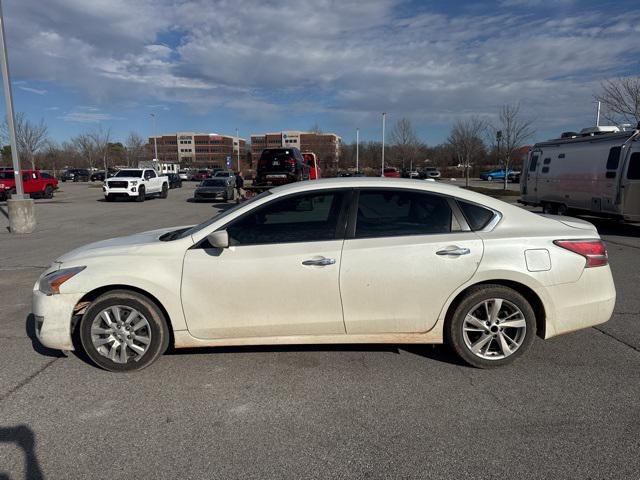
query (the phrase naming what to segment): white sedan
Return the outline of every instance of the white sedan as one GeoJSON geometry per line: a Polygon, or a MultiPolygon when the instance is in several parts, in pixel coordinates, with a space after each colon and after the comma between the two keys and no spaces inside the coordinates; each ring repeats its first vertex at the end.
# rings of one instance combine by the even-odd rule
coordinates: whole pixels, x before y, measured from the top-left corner
{"type": "Polygon", "coordinates": [[[604,244],[591,223],[567,217],[542,216],[456,186],[408,180],[353,177],[296,183],[275,188],[198,225],[153,231],[94,243],[61,256],[41,275],[32,292],[37,335],[44,346],[64,350],[82,348],[97,365],[111,371],[138,370],[150,364],[170,346],[175,348],[207,346],[342,343],[448,343],[466,363],[483,368],[506,365],[524,354],[537,336],[547,338],[605,322],[611,317],[615,301],[615,290],[604,244]]]}

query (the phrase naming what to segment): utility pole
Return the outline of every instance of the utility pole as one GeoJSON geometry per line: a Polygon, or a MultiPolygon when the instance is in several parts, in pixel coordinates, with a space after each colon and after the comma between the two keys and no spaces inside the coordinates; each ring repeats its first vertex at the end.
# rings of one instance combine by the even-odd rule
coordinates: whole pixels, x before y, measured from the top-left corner
{"type": "Polygon", "coordinates": [[[597,103],[597,114],[596,123],[596,127],[599,127],[600,116],[601,108],[601,103],[599,100],[597,103]]]}
{"type": "Polygon", "coordinates": [[[356,173],[360,172],[359,171],[359,128],[357,128],[356,131],[356,173]]]}
{"type": "Polygon", "coordinates": [[[154,145],[154,150],[155,160],[158,161],[157,141],[156,128],[156,115],[153,113],[149,114],[152,118],[153,127],[154,145]]]}
{"type": "Polygon", "coordinates": [[[240,129],[236,128],[236,132],[237,150],[237,158],[238,172],[239,174],[241,170],[240,167],[240,147],[239,130],[240,129]]]}
{"type": "Polygon", "coordinates": [[[5,27],[1,2],[0,0],[0,67],[2,73],[8,129],[16,187],[16,191],[7,202],[10,227],[11,233],[32,233],[35,229],[36,223],[34,209],[34,201],[29,196],[24,194],[21,171],[15,128],[15,122],[12,93],[5,36],[5,27]]]}
{"type": "Polygon", "coordinates": [[[384,177],[385,154],[385,128],[386,112],[383,112],[382,115],[382,162],[381,177],[384,177]]]}

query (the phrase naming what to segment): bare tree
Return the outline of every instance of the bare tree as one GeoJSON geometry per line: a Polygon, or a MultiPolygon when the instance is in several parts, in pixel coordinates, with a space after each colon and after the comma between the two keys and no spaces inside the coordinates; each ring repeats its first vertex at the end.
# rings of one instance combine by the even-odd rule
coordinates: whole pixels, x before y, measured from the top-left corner
{"type": "MultiPolygon", "coordinates": [[[[18,112],[15,117],[15,132],[19,155],[29,161],[32,169],[35,169],[35,155],[46,146],[48,138],[48,129],[42,118],[39,123],[34,123],[27,119],[23,112],[18,112]]],[[[0,129],[0,134],[3,140],[8,144],[8,126],[6,118],[0,129]]]]}
{"type": "Polygon", "coordinates": [[[507,104],[499,107],[498,118],[498,123],[493,128],[498,146],[498,156],[504,156],[503,160],[505,172],[504,183],[504,189],[507,189],[509,167],[514,153],[524,145],[535,133],[532,121],[523,119],[520,114],[520,104],[507,104]]]}
{"type": "Polygon", "coordinates": [[[311,126],[311,127],[309,131],[311,133],[320,134],[324,133],[323,132],[321,128],[317,122],[311,126]]]}
{"type": "Polygon", "coordinates": [[[90,134],[84,133],[72,138],[71,143],[76,151],[85,159],[89,168],[92,169],[95,167],[95,162],[98,154],[95,148],[94,142],[90,134]]]}
{"type": "Polygon", "coordinates": [[[469,185],[469,176],[472,163],[475,159],[485,151],[485,146],[482,137],[487,128],[487,124],[481,117],[473,116],[462,120],[456,121],[448,138],[448,142],[452,147],[458,160],[459,165],[463,166],[465,178],[465,183],[468,188],[469,185]]]}
{"type": "Polygon", "coordinates": [[[405,163],[408,159],[411,171],[418,151],[422,145],[414,129],[410,120],[406,118],[400,118],[395,124],[390,134],[391,142],[394,146],[395,154],[400,157],[404,171],[405,163]]]}
{"type": "Polygon", "coordinates": [[[97,158],[101,158],[103,164],[105,175],[105,179],[108,169],[108,165],[110,145],[111,135],[111,129],[109,128],[105,130],[101,127],[93,130],[87,134],[93,144],[93,148],[97,155],[97,158]]]}
{"type": "Polygon", "coordinates": [[[134,166],[138,164],[136,163],[145,157],[146,150],[145,146],[146,144],[143,138],[137,133],[132,131],[129,134],[126,140],[125,144],[127,151],[127,160],[128,166],[134,166]]]}
{"type": "Polygon", "coordinates": [[[616,124],[619,120],[636,124],[640,121],[640,76],[636,77],[625,77],[603,81],[601,85],[602,92],[594,98],[602,103],[605,106],[604,113],[606,119],[616,124]]]}

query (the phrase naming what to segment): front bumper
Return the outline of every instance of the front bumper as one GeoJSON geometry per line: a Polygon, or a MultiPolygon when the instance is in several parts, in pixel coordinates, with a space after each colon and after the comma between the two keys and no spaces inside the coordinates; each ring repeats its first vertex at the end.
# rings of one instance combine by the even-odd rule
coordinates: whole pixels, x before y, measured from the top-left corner
{"type": "Polygon", "coordinates": [[[616,296],[615,287],[609,266],[585,269],[579,280],[575,282],[545,287],[536,291],[541,298],[545,299],[546,317],[545,332],[544,339],[597,325],[607,322],[612,316],[615,304],[616,296]]]}
{"type": "Polygon", "coordinates": [[[109,195],[118,196],[122,196],[137,197],[139,193],[137,187],[120,188],[109,188],[103,187],[103,192],[105,196],[109,195]]]}
{"type": "Polygon", "coordinates": [[[66,350],[73,350],[74,348],[71,336],[71,324],[73,313],[75,307],[82,297],[83,293],[67,294],[47,295],[37,290],[33,290],[32,311],[35,318],[36,335],[39,341],[45,346],[53,349],[66,350]]]}

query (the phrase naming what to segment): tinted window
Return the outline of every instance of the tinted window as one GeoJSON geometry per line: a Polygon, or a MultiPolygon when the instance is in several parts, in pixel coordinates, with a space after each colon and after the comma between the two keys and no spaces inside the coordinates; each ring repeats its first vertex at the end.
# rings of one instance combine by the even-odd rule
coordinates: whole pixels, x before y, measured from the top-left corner
{"type": "Polygon", "coordinates": [[[531,158],[529,169],[531,172],[535,171],[537,167],[538,155],[533,155],[531,158]]]}
{"type": "Polygon", "coordinates": [[[544,165],[548,165],[551,161],[551,158],[545,158],[543,162],[544,165]]]}
{"type": "Polygon", "coordinates": [[[627,178],[631,180],[640,180],[640,151],[631,155],[627,172],[627,178]]]}
{"type": "Polygon", "coordinates": [[[614,147],[610,149],[606,166],[606,170],[617,170],[619,164],[619,160],[621,151],[621,147],[620,146],[614,147]]]}
{"type": "Polygon", "coordinates": [[[452,212],[446,199],[435,195],[416,192],[409,192],[389,190],[362,190],[359,196],[355,237],[362,238],[449,233],[451,229],[452,212]]]}
{"type": "Polygon", "coordinates": [[[0,171],[0,179],[14,179],[14,172],[10,171],[0,171]]]}
{"type": "Polygon", "coordinates": [[[121,170],[116,173],[115,177],[130,177],[137,178],[142,176],[142,171],[140,170],[121,170]]]}
{"type": "Polygon", "coordinates": [[[204,180],[201,185],[205,187],[223,187],[227,185],[227,181],[220,179],[207,179],[209,180],[204,180]]]}
{"type": "Polygon", "coordinates": [[[472,230],[480,230],[486,226],[493,217],[494,215],[493,211],[477,205],[462,201],[457,201],[466,219],[469,226],[472,230]]]}
{"type": "Polygon", "coordinates": [[[324,192],[291,196],[268,204],[253,211],[226,227],[232,245],[246,245],[319,241],[336,239],[338,221],[342,200],[344,194],[340,192],[324,192]]]}

